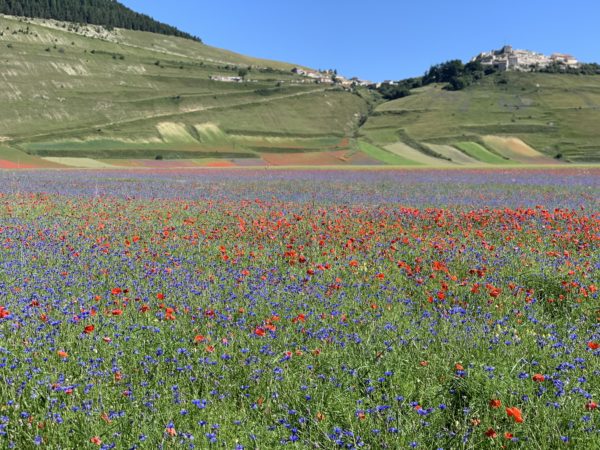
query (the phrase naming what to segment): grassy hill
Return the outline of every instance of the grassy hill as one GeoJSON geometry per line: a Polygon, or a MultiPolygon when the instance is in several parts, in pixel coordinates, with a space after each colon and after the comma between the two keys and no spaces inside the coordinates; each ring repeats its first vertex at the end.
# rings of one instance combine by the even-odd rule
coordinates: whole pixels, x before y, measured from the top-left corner
{"type": "Polygon", "coordinates": [[[0,143],[36,156],[51,157],[138,158],[170,158],[259,157],[262,153],[277,149],[293,152],[333,149],[340,150],[340,144],[354,133],[361,115],[367,114],[367,102],[359,96],[321,84],[316,84],[292,73],[292,64],[251,58],[208,46],[193,40],[144,32],[118,29],[109,31],[97,26],[86,26],[39,19],[22,19],[0,16],[0,120],[0,143]],[[240,68],[250,69],[243,83],[212,81],[213,76],[237,76],[240,68]]]}
{"type": "Polygon", "coordinates": [[[61,20],[69,22],[102,25],[111,29],[117,27],[176,36],[198,40],[198,38],[169,25],[161,23],[146,15],[138,13],[115,0],[0,0],[0,13],[7,15],[61,20]]]}
{"type": "Polygon", "coordinates": [[[440,145],[449,145],[478,160],[489,164],[543,162],[570,160],[574,162],[600,162],[600,92],[600,76],[506,72],[492,75],[460,91],[445,90],[442,85],[431,85],[413,90],[412,95],[379,105],[360,131],[363,138],[376,145],[386,147],[400,141],[427,153],[428,149],[435,156],[446,156],[440,145]],[[430,144],[439,145],[432,149],[430,144]]]}
{"type": "Polygon", "coordinates": [[[26,19],[0,15],[0,160],[0,167],[66,166],[105,167],[137,164],[137,160],[171,159],[188,160],[193,164],[274,165],[339,165],[472,166],[600,162],[600,76],[529,73],[505,73],[490,75],[461,91],[449,91],[435,84],[413,90],[410,96],[385,103],[368,89],[352,92],[326,84],[320,84],[292,72],[293,64],[258,59],[211,47],[197,41],[174,36],[41,19],[26,19]],[[244,83],[213,81],[214,77],[237,77],[240,70],[247,71],[244,83]]]}

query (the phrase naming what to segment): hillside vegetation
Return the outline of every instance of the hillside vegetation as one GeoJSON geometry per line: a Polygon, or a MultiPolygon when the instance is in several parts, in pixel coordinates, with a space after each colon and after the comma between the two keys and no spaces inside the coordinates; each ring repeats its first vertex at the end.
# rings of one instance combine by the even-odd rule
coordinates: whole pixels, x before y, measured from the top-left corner
{"type": "Polygon", "coordinates": [[[103,25],[110,29],[117,27],[127,29],[138,30],[199,40],[198,38],[187,33],[183,32],[172,26],[161,23],[146,15],[135,12],[115,0],[62,0],[58,1],[40,0],[0,0],[0,13],[8,15],[50,19],[77,23],[103,25]]]}
{"type": "MultiPolygon", "coordinates": [[[[456,60],[432,67],[426,76],[381,86],[378,91],[322,83],[294,72],[292,64],[248,57],[180,37],[128,29],[36,18],[0,17],[0,168],[60,165],[94,167],[136,164],[138,160],[185,159],[201,165],[355,165],[470,166],[541,164],[564,164],[568,162],[599,162],[600,76],[569,73],[492,72],[456,60]]],[[[51,2],[63,6],[69,2],[51,2]]]]}
{"type": "Polygon", "coordinates": [[[367,114],[367,102],[360,96],[312,82],[292,73],[290,64],[251,58],[204,45],[196,41],[146,32],[118,29],[112,30],[36,19],[28,20],[0,16],[0,47],[2,51],[0,63],[0,141],[31,154],[47,157],[146,158],[259,157],[262,153],[281,149],[291,152],[351,149],[348,140],[357,128],[360,117],[367,114]],[[237,77],[242,73],[247,81],[240,83],[212,81],[211,77],[237,77]]]}
{"type": "Polygon", "coordinates": [[[516,146],[519,155],[527,153],[519,163],[532,162],[531,148],[548,158],[558,162],[568,160],[575,162],[600,162],[600,129],[597,125],[600,121],[600,76],[590,75],[507,72],[485,76],[462,90],[451,91],[443,84],[432,84],[411,91],[411,95],[379,105],[361,129],[361,136],[376,145],[385,146],[401,141],[422,149],[422,143],[444,144],[454,146],[463,152],[483,162],[496,163],[502,158],[509,163],[515,154],[503,151],[506,147],[490,144],[490,135],[504,138],[508,146],[516,146]],[[531,149],[523,153],[526,146],[531,149]]]}

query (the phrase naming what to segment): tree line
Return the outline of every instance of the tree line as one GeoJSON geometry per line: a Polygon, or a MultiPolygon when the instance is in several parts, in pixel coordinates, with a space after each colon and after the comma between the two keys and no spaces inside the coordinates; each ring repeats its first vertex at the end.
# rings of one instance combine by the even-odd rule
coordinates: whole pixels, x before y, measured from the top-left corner
{"type": "Polygon", "coordinates": [[[391,100],[404,97],[410,95],[410,90],[416,88],[434,83],[447,83],[446,89],[451,90],[460,90],[465,88],[485,76],[496,72],[496,69],[489,67],[484,68],[480,62],[475,61],[465,64],[460,60],[456,59],[431,66],[429,70],[421,77],[411,78],[391,83],[382,83],[377,89],[384,99],[391,100]]]}
{"type": "MultiPolygon", "coordinates": [[[[377,89],[384,99],[391,100],[404,97],[410,95],[412,89],[434,83],[446,83],[446,90],[461,90],[486,76],[497,72],[498,70],[491,66],[484,66],[478,61],[472,61],[466,64],[460,60],[456,59],[431,66],[429,70],[421,77],[406,79],[391,83],[382,83],[377,89]]],[[[582,63],[575,67],[571,67],[557,62],[544,67],[532,67],[531,72],[588,75],[600,75],[600,64],[594,63],[582,63]]]]}
{"type": "Polygon", "coordinates": [[[537,72],[546,73],[563,73],[581,75],[600,75],[600,64],[594,63],[581,63],[576,67],[564,66],[566,65],[558,63],[554,63],[542,68],[538,69],[537,72]]]}
{"type": "Polygon", "coordinates": [[[108,29],[119,28],[149,32],[180,37],[200,41],[198,37],[181,31],[174,27],[157,21],[147,15],[138,13],[128,8],[115,0],[0,0],[0,13],[8,15],[21,16],[36,18],[52,19],[70,22],[100,25],[108,29]]]}

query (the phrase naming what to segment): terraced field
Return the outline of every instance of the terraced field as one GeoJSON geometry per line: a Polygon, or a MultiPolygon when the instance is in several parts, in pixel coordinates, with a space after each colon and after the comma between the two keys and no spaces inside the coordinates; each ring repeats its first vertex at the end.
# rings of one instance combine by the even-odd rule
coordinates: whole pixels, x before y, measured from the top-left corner
{"type": "Polygon", "coordinates": [[[3,55],[0,70],[0,159],[4,168],[81,166],[91,168],[108,168],[114,166],[155,166],[147,161],[186,159],[219,166],[300,165],[332,165],[471,166],[600,162],[600,77],[519,73],[493,75],[462,91],[452,92],[435,85],[414,90],[412,95],[386,103],[366,89],[353,92],[308,80],[293,73],[291,64],[252,58],[180,38],[126,30],[108,31],[100,27],[0,16],[0,46],[3,55]],[[238,76],[240,69],[248,70],[244,83],[216,81],[212,78],[238,76]]]}
{"type": "MultiPolygon", "coordinates": [[[[256,140],[278,138],[278,147],[301,147],[309,139],[339,140],[353,132],[360,116],[366,112],[367,104],[361,97],[318,84],[291,73],[292,64],[255,59],[180,38],[126,30],[107,31],[93,26],[86,27],[56,22],[0,16],[2,58],[0,96],[0,135],[5,145],[37,156],[65,158],[179,158],[232,157],[259,158],[259,153],[251,150],[256,140]],[[250,70],[244,83],[211,81],[212,76],[237,76],[241,68],[250,70]]],[[[312,145],[306,150],[316,150],[312,145]]]]}
{"type": "Polygon", "coordinates": [[[520,73],[504,73],[491,76],[461,91],[447,91],[440,85],[432,85],[414,90],[411,96],[380,104],[361,129],[361,137],[377,145],[388,145],[399,141],[453,145],[471,157],[487,163],[503,163],[498,158],[489,155],[490,149],[494,155],[494,148],[488,148],[488,144],[498,147],[499,139],[519,139],[523,144],[511,141],[522,150],[514,152],[504,145],[499,152],[500,157],[505,154],[516,162],[543,164],[558,162],[553,158],[575,162],[600,162],[600,130],[597,125],[600,121],[600,76],[584,76],[560,74],[520,73]],[[536,153],[527,156],[519,152],[527,147],[536,153]],[[475,142],[478,146],[465,149],[463,142],[475,142]],[[498,136],[486,141],[485,136],[498,136]]]}

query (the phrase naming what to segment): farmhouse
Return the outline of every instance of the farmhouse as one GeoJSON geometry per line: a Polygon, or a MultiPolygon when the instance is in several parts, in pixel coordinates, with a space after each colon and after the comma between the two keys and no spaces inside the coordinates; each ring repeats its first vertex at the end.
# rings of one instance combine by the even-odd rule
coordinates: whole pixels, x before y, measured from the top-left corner
{"type": "Polygon", "coordinates": [[[224,76],[212,75],[211,77],[210,75],[210,80],[214,81],[227,82],[244,82],[243,78],[235,76],[224,76]]]}

